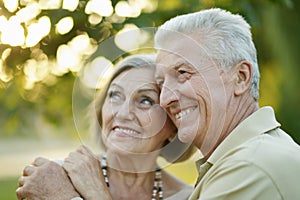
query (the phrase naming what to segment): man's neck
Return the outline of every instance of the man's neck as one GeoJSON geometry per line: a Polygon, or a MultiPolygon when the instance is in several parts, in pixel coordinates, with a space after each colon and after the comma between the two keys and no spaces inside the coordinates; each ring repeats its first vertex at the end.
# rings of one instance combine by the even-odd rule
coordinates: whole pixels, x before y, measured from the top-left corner
{"type": "Polygon", "coordinates": [[[229,101],[234,103],[231,103],[235,105],[228,105],[228,112],[226,113],[226,117],[223,130],[222,131],[219,138],[215,144],[211,149],[210,151],[203,152],[203,153],[205,160],[207,160],[215,150],[225,139],[239,124],[252,114],[259,109],[258,103],[251,97],[253,96],[246,96],[246,94],[243,98],[242,96],[239,102],[229,101]]]}

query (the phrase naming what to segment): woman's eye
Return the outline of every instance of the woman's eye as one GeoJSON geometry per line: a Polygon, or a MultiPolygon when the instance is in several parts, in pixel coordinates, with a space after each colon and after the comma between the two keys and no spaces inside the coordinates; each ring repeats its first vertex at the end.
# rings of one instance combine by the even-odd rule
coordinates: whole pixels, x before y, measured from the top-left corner
{"type": "Polygon", "coordinates": [[[151,98],[147,97],[143,97],[140,102],[140,104],[142,104],[144,106],[151,106],[155,104],[155,103],[151,98]]]}
{"type": "Polygon", "coordinates": [[[110,92],[109,93],[109,97],[111,100],[115,100],[116,101],[121,99],[122,98],[122,94],[121,96],[120,92],[112,91],[110,92]]]}

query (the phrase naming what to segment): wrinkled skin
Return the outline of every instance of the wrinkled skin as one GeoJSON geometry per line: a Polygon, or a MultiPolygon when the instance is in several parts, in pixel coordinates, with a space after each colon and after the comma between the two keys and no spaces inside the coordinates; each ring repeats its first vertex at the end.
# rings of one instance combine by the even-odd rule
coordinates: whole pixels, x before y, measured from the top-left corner
{"type": "Polygon", "coordinates": [[[64,200],[69,199],[80,196],[75,189],[72,184],[65,170],[58,164],[54,162],[44,158],[38,157],[40,158],[36,158],[32,164],[25,167],[23,171],[23,176],[21,176],[18,182],[19,187],[16,191],[16,193],[18,200],[26,199],[27,200],[64,200]]]}
{"type": "Polygon", "coordinates": [[[100,199],[111,199],[110,194],[103,177],[100,163],[96,155],[93,154],[88,148],[84,146],[80,146],[75,152],[71,152],[65,160],[63,166],[63,168],[67,171],[68,175],[72,181],[73,185],[85,200],[100,199]]]}

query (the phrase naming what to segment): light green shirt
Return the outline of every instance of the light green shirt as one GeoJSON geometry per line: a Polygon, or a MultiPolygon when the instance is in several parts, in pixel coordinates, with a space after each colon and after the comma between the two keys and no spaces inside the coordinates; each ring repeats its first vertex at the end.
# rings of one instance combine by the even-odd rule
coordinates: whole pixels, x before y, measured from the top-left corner
{"type": "Polygon", "coordinates": [[[219,199],[232,200],[275,200],[279,199],[290,200],[300,199],[300,146],[294,142],[291,137],[279,128],[280,124],[276,121],[273,109],[270,107],[263,107],[254,113],[237,126],[224,141],[220,144],[207,161],[211,166],[199,182],[189,199],[194,200],[198,199],[203,200],[219,199]]]}

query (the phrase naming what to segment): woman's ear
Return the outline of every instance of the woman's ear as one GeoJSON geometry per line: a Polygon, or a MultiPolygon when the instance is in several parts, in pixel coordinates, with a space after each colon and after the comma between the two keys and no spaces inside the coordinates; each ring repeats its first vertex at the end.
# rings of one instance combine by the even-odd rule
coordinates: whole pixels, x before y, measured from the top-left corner
{"type": "Polygon", "coordinates": [[[238,96],[244,93],[248,90],[250,89],[251,82],[253,73],[252,67],[250,63],[246,61],[242,61],[235,66],[236,74],[236,78],[234,94],[237,96],[238,96]]]}

